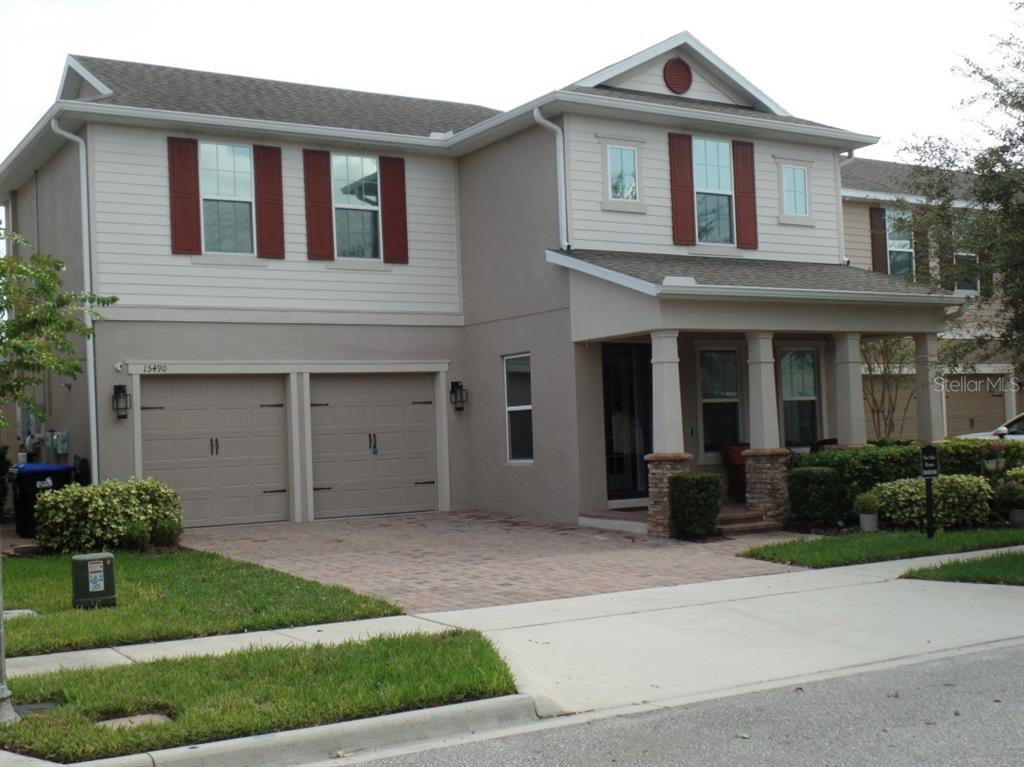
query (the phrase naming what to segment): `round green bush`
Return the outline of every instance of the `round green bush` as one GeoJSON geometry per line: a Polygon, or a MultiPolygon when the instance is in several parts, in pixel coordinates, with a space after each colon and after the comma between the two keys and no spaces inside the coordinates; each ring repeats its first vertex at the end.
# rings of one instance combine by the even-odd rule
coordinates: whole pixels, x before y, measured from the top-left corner
{"type": "Polygon", "coordinates": [[[839,471],[833,468],[822,466],[809,466],[790,470],[787,475],[790,509],[790,520],[795,527],[806,530],[813,529],[832,528],[840,526],[845,516],[845,489],[841,482],[839,471]]]}
{"type": "Polygon", "coordinates": [[[724,498],[724,483],[722,477],[716,474],[683,474],[670,477],[669,483],[669,523],[670,533],[673,538],[699,539],[713,535],[717,530],[717,520],[724,498]]]}
{"type": "MultiPolygon", "coordinates": [[[[942,475],[934,480],[935,521],[939,528],[948,530],[983,526],[989,521],[991,513],[989,504],[992,497],[992,489],[986,478],[970,475],[942,475]]],[[[893,527],[924,530],[926,526],[926,504],[925,481],[920,478],[908,478],[880,484],[872,491],[878,498],[880,517],[893,527]]]]}
{"type": "Polygon", "coordinates": [[[123,549],[141,550],[148,545],[170,546],[178,542],[182,529],[180,500],[172,489],[157,479],[108,480],[95,485],[72,485],[40,494],[36,501],[36,542],[46,551],[68,553],[123,549]]]}
{"type": "Polygon", "coordinates": [[[1010,469],[1004,474],[1004,479],[1008,481],[1016,481],[1024,483],[1024,466],[1010,469]]]}
{"type": "Polygon", "coordinates": [[[880,514],[880,501],[878,495],[873,491],[858,494],[854,501],[854,513],[858,515],[863,514],[880,514]]]}

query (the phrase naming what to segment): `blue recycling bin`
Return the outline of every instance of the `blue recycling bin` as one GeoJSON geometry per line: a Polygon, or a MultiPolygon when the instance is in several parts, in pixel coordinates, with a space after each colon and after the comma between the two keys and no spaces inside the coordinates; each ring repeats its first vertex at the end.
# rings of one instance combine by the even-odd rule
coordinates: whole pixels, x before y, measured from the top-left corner
{"type": "Polygon", "coordinates": [[[9,478],[13,493],[12,498],[15,517],[16,533],[23,538],[35,538],[35,505],[38,494],[47,490],[59,488],[71,483],[74,477],[74,466],[61,464],[26,463],[14,465],[10,470],[9,478]]]}

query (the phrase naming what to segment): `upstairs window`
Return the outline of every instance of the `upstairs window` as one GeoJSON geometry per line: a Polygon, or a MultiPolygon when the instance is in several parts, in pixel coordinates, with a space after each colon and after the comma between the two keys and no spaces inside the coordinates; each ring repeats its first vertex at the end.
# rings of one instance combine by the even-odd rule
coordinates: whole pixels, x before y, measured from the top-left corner
{"type": "Polygon", "coordinates": [[[807,168],[803,166],[784,164],[782,168],[783,202],[783,211],[786,216],[804,217],[809,215],[808,186],[807,168]]]}
{"type": "Polygon", "coordinates": [[[639,200],[637,165],[637,152],[636,148],[611,145],[608,149],[609,199],[634,202],[639,200]]]}
{"type": "Polygon", "coordinates": [[[953,260],[955,278],[954,285],[954,292],[969,295],[976,295],[979,291],[978,257],[974,254],[956,253],[953,260]]]}
{"type": "Polygon", "coordinates": [[[252,151],[250,146],[207,143],[201,143],[199,147],[202,224],[204,252],[254,254],[253,183],[252,151]]]}
{"type": "Polygon", "coordinates": [[[699,138],[693,138],[693,174],[696,203],[697,239],[699,243],[733,244],[735,240],[733,219],[734,199],[732,156],[732,144],[728,141],[699,138]]]}
{"type": "Polygon", "coordinates": [[[378,161],[376,157],[334,154],[331,158],[335,231],[335,258],[380,259],[380,200],[378,178],[378,161]]]}
{"type": "Polygon", "coordinates": [[[907,211],[886,209],[885,213],[889,274],[911,280],[915,279],[915,257],[913,243],[913,227],[911,214],[907,211]]]}

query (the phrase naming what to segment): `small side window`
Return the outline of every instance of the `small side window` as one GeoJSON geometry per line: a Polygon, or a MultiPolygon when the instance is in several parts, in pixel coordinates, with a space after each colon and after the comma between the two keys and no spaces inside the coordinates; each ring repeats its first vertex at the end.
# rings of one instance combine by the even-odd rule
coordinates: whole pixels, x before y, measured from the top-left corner
{"type": "Polygon", "coordinates": [[[783,165],[783,190],[784,214],[792,216],[805,216],[809,215],[807,175],[807,170],[804,166],[783,165]]]}
{"type": "Polygon", "coordinates": [[[636,148],[611,145],[608,148],[609,200],[635,201],[639,200],[637,165],[637,152],[636,148]]]}
{"type": "Polygon", "coordinates": [[[886,228],[889,269],[890,275],[914,281],[915,277],[915,260],[912,217],[909,212],[901,210],[886,209],[886,228]]]}
{"type": "Polygon", "coordinates": [[[529,353],[503,357],[505,384],[507,439],[507,457],[509,462],[527,462],[533,460],[532,400],[531,373],[531,359],[529,353]]]}

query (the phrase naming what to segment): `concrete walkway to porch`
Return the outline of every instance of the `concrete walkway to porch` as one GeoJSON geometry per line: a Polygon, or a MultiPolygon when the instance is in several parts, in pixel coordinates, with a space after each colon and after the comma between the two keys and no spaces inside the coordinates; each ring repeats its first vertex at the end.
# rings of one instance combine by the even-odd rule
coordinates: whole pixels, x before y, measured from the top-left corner
{"type": "Polygon", "coordinates": [[[766,542],[800,537],[792,534],[750,535],[702,543],[650,539],[624,532],[553,524],[472,512],[426,513],[294,523],[188,529],[181,542],[189,548],[212,551],[326,583],[338,584],[396,602],[409,612],[416,613],[520,603],[787,572],[798,568],[735,557],[736,552],[766,542]]]}

